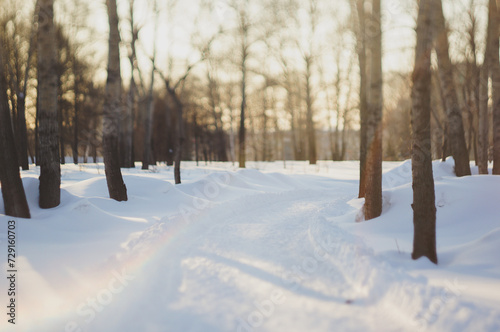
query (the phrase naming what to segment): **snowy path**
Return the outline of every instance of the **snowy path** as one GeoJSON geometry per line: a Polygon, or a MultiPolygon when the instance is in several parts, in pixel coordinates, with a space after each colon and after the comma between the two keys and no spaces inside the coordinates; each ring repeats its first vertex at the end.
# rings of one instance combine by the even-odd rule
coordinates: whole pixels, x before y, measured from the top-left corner
{"type": "MultiPolygon", "coordinates": [[[[196,174],[191,181],[178,187],[147,180],[150,187],[131,199],[131,204],[149,204],[141,195],[164,202],[166,209],[161,209],[151,203],[149,210],[130,212],[129,218],[139,218],[141,214],[150,214],[141,231],[126,225],[132,231],[120,250],[107,249],[109,259],[97,265],[88,264],[78,278],[87,280],[88,284],[84,291],[75,291],[71,299],[64,300],[64,292],[52,289],[63,304],[71,309],[63,315],[56,315],[51,320],[41,319],[36,331],[201,331],[414,331],[497,330],[500,323],[498,302],[482,305],[463,296],[464,287],[453,279],[453,273],[439,285],[432,285],[428,278],[410,268],[407,254],[387,261],[387,254],[378,254],[364,241],[365,234],[350,231],[357,213],[356,202],[351,202],[356,195],[358,183],[354,180],[310,175],[265,174],[254,170],[236,172],[215,172],[209,175],[196,174]],[[175,204],[173,209],[168,202],[175,204]]],[[[124,214],[120,207],[110,204],[105,212],[112,215],[124,214]]],[[[424,269],[433,269],[427,262],[416,262],[424,269]]],[[[84,195],[85,190],[74,188],[69,192],[84,195]]],[[[82,205],[98,206],[88,200],[82,205]]],[[[81,202],[76,205],[80,211],[81,202]]]]}

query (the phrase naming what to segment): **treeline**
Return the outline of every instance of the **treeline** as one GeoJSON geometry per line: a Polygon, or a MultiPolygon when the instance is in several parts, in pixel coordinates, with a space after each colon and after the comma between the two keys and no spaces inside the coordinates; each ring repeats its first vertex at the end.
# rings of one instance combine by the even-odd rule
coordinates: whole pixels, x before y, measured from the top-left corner
{"type": "MultiPolygon", "coordinates": [[[[133,20],[137,5],[131,0],[129,14],[121,20],[121,39],[121,53],[128,51],[127,69],[123,66],[122,75],[130,79],[122,83],[122,111],[120,127],[121,167],[133,167],[135,162],[152,165],[158,162],[173,163],[180,135],[183,142],[180,159],[211,161],[242,161],[240,151],[245,150],[244,159],[259,160],[297,159],[304,160],[356,158],[356,115],[355,98],[349,77],[355,71],[352,62],[344,69],[341,64],[349,57],[349,45],[336,53],[338,72],[334,80],[327,80],[320,67],[323,55],[317,47],[288,39],[276,32],[270,34],[280,16],[298,11],[298,3],[291,7],[278,7],[273,15],[255,21],[270,5],[262,3],[260,8],[245,11],[244,2],[234,2],[225,9],[236,15],[234,26],[220,27],[210,35],[197,37],[190,47],[196,55],[193,61],[184,63],[170,54],[167,62],[174,65],[165,71],[158,63],[144,63],[144,57],[154,57],[144,52],[140,37],[142,27],[133,20]],[[223,45],[235,45],[242,51],[229,55],[223,45]],[[321,144],[318,153],[317,138],[327,137],[329,145],[321,144]],[[285,74],[268,70],[281,68],[285,74]],[[295,54],[303,54],[297,64],[295,54]],[[179,118],[179,103],[184,111],[179,118]],[[262,67],[260,61],[268,61],[267,65],[262,67]]],[[[59,153],[62,165],[71,156],[73,163],[94,161],[102,155],[102,120],[105,83],[95,78],[102,74],[102,66],[96,65],[93,54],[85,43],[100,36],[82,20],[90,10],[86,2],[64,7],[61,0],[54,20],[57,55],[57,62],[53,69],[57,76],[57,110],[59,153]],[[82,42],[81,34],[87,35],[82,42]]],[[[26,170],[30,162],[39,164],[38,112],[37,101],[38,78],[37,57],[39,6],[31,11],[14,1],[2,0],[6,4],[1,20],[1,29],[8,97],[20,166],[26,170]]],[[[308,12],[314,25],[319,25],[319,2],[312,0],[308,12]]],[[[216,9],[208,3],[201,6],[199,16],[216,9]]],[[[341,25],[343,38],[349,40],[352,31],[341,25]]],[[[165,7],[152,15],[164,18],[165,7]]],[[[315,26],[302,28],[314,34],[315,26]]],[[[298,31],[302,22],[295,16],[298,31]]],[[[180,11],[172,6],[171,11],[180,11]]]]}

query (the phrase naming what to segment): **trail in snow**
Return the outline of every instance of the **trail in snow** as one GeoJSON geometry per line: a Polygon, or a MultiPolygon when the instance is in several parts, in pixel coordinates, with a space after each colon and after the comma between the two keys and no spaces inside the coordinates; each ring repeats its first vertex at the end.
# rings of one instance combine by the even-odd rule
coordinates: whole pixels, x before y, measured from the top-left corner
{"type": "MultiPolygon", "coordinates": [[[[493,299],[485,303],[467,293],[462,274],[447,269],[444,273],[424,260],[411,262],[408,252],[398,253],[391,238],[376,229],[386,227],[399,237],[403,248],[409,248],[401,234],[406,236],[411,218],[400,211],[408,192],[407,163],[391,171],[384,177],[384,214],[388,216],[387,222],[354,224],[360,203],[356,198],[358,183],[352,177],[352,167],[340,162],[338,173],[329,173],[333,168],[324,167],[319,175],[288,175],[250,170],[233,171],[189,169],[191,180],[174,188],[162,172],[125,175],[131,198],[129,203],[122,204],[106,200],[103,179],[91,177],[67,184],[68,197],[59,211],[67,220],[49,220],[44,225],[62,227],[73,217],[73,224],[65,230],[53,229],[59,236],[48,237],[51,241],[37,241],[36,234],[43,234],[43,219],[55,218],[56,213],[37,212],[42,226],[31,222],[20,227],[34,243],[26,252],[26,264],[33,272],[33,281],[39,280],[34,291],[51,300],[53,307],[69,309],[61,313],[47,309],[47,314],[22,321],[27,331],[36,327],[36,331],[266,331],[437,331],[476,330],[495,331],[500,329],[500,302],[493,299]],[[72,254],[83,258],[83,268],[70,259],[56,260],[35,253],[42,244],[47,247],[58,244],[62,250],[72,249],[72,254]],[[96,239],[93,249],[78,250],[100,231],[105,231],[101,239],[96,239]],[[57,273],[57,261],[60,269],[67,271],[64,277],[57,273]],[[56,278],[64,287],[60,287],[50,279],[56,278]],[[84,258],[91,257],[94,264],[84,258]]],[[[449,169],[443,169],[440,175],[448,186],[449,169]]],[[[306,168],[296,164],[296,171],[307,173],[306,168]]],[[[32,307],[24,306],[26,315],[34,313],[32,307]]],[[[500,282],[488,279],[492,287],[498,287],[500,282]]],[[[458,252],[447,247],[449,256],[458,252]]],[[[488,241],[499,239],[494,232],[488,241]]],[[[54,255],[56,249],[47,252],[54,255]]]]}

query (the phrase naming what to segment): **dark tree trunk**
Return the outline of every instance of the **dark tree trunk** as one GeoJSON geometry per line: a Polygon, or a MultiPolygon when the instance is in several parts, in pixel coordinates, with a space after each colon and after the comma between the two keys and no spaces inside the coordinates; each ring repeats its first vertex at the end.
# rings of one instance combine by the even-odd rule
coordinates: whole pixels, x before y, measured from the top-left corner
{"type": "MultiPolygon", "coordinates": [[[[39,92],[40,90],[38,85],[37,87],[37,99],[36,103],[35,120],[35,129],[34,133],[35,147],[35,165],[38,166],[40,165],[40,157],[39,152],[40,154],[39,139],[39,110],[40,106],[39,99],[39,92]]],[[[38,82],[40,76],[38,72],[38,82]]]]}
{"type": "Polygon", "coordinates": [[[134,78],[132,76],[130,83],[129,90],[127,94],[126,106],[124,110],[125,114],[123,120],[123,126],[121,142],[122,144],[122,167],[129,168],[135,167],[134,162],[133,150],[134,134],[134,127],[135,101],[135,97],[136,87],[134,78]]]}
{"type": "Polygon", "coordinates": [[[412,159],[413,193],[413,210],[414,236],[412,258],[417,259],[423,256],[427,257],[433,262],[437,264],[436,243],[436,215],[434,185],[432,167],[430,121],[430,108],[431,66],[430,55],[432,47],[431,10],[431,3],[436,0],[420,0],[417,26],[417,42],[415,60],[415,66],[412,78],[413,83],[412,92],[412,159]]]}
{"type": "Polygon", "coordinates": [[[177,111],[178,130],[176,144],[175,154],[174,158],[175,160],[174,175],[176,184],[181,184],[181,175],[180,168],[183,148],[185,140],[184,128],[183,115],[183,106],[181,102],[177,96],[174,97],[177,111]]]}
{"type": "Polygon", "coordinates": [[[170,107],[171,106],[167,106],[165,110],[166,114],[166,123],[167,137],[167,141],[166,148],[167,146],[166,157],[166,162],[167,166],[173,166],[174,164],[174,149],[175,151],[174,142],[173,132],[172,117],[172,111],[170,107]]]}
{"type": "Polygon", "coordinates": [[[455,162],[455,172],[457,176],[462,176],[471,175],[469,160],[469,154],[467,150],[462,116],[453,78],[453,67],[449,55],[449,51],[448,36],[445,24],[445,19],[443,13],[441,0],[437,0],[435,4],[434,14],[435,30],[436,37],[435,44],[439,68],[440,84],[441,82],[448,121],[448,139],[451,149],[451,153],[455,162]]]}
{"type": "Polygon", "coordinates": [[[39,200],[39,204],[41,208],[51,208],[60,205],[60,164],[57,102],[58,92],[57,63],[57,53],[56,36],[54,22],[53,0],[40,0],[40,8],[38,34],[38,61],[39,83],[39,105],[38,116],[39,126],[38,130],[39,138],[40,175],[39,200]]]}
{"type": "Polygon", "coordinates": [[[10,111],[8,103],[8,98],[6,93],[7,87],[4,70],[4,65],[2,57],[3,50],[0,43],[0,152],[0,178],[1,188],[5,211],[6,215],[23,218],[30,218],[30,213],[18,167],[16,148],[14,142],[14,136],[11,124],[11,120],[10,111]]]}
{"type": "Polygon", "coordinates": [[[146,116],[144,120],[144,133],[143,152],[142,169],[147,170],[152,159],[152,132],[154,104],[153,88],[154,76],[154,69],[151,75],[151,84],[147,102],[146,116]]]}
{"type": "Polygon", "coordinates": [[[105,171],[110,198],[120,201],[125,201],[128,199],[127,194],[127,190],[123,180],[120,168],[119,139],[119,124],[122,104],[121,101],[121,91],[120,58],[119,49],[120,37],[118,27],[119,23],[116,4],[116,0],[107,0],[108,15],[110,28],[109,37],[108,74],[106,85],[106,93],[103,112],[103,154],[105,166],[105,171]]]}
{"type": "Polygon", "coordinates": [[[371,57],[371,72],[370,99],[368,105],[368,110],[366,128],[366,135],[367,149],[365,176],[366,185],[365,192],[365,204],[364,208],[365,220],[369,220],[380,216],[382,212],[382,121],[383,96],[382,59],[382,41],[380,0],[373,0],[373,5],[371,21],[372,36],[371,57]]]}
{"type": "Polygon", "coordinates": [[[247,58],[246,49],[246,45],[243,45],[242,68],[242,76],[241,89],[242,99],[240,111],[240,116],[239,139],[239,168],[246,168],[246,135],[245,120],[246,98],[246,56],[247,58]]]}

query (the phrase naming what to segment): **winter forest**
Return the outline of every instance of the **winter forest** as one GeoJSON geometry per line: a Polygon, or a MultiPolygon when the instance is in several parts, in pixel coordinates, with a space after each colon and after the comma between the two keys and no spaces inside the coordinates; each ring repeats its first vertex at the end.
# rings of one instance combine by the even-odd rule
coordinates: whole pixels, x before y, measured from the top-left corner
{"type": "Polygon", "coordinates": [[[500,0],[0,0],[0,270],[1,331],[247,332],[260,331],[500,331],[500,204],[500,46],[500,0]]]}

